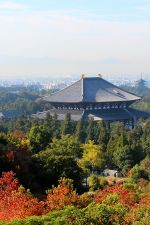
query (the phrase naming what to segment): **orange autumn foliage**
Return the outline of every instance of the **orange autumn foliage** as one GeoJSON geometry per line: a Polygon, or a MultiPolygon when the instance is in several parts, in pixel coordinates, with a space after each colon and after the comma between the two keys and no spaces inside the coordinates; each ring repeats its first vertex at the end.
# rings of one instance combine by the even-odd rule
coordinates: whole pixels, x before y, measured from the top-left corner
{"type": "Polygon", "coordinates": [[[25,132],[18,130],[14,130],[14,131],[9,133],[9,136],[15,138],[13,139],[17,139],[21,141],[21,140],[26,138],[26,136],[27,136],[25,132]]]}
{"type": "Polygon", "coordinates": [[[136,222],[140,222],[137,224],[148,225],[149,225],[150,217],[150,206],[149,202],[144,201],[146,202],[145,203],[143,202],[144,203],[135,204],[135,206],[131,208],[131,209],[127,214],[125,218],[125,224],[136,224],[136,222]]]}
{"type": "Polygon", "coordinates": [[[53,187],[52,190],[49,191],[47,198],[47,205],[49,210],[59,209],[62,208],[67,205],[75,205],[77,206],[79,202],[80,197],[78,195],[73,189],[72,183],[71,180],[63,178],[60,178],[62,179],[58,182],[61,183],[57,186],[59,187],[53,187]]]}

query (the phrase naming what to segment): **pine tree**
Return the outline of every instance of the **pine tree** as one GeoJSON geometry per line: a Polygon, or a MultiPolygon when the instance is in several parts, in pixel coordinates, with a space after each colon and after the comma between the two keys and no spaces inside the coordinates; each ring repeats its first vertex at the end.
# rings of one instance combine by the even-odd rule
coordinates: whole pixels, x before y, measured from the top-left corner
{"type": "Polygon", "coordinates": [[[97,143],[98,143],[106,149],[107,143],[109,139],[109,135],[107,130],[106,125],[104,121],[99,121],[97,127],[98,125],[97,132],[97,143]]]}
{"type": "Polygon", "coordinates": [[[94,122],[91,118],[88,122],[87,130],[86,134],[87,132],[86,143],[90,140],[94,140],[94,122]]]}
{"type": "Polygon", "coordinates": [[[44,126],[48,132],[49,133],[51,133],[51,129],[53,129],[51,127],[52,123],[51,125],[52,121],[52,117],[48,111],[46,114],[46,116],[44,120],[44,126]]]}
{"type": "Polygon", "coordinates": [[[52,136],[53,138],[57,138],[60,137],[60,121],[58,121],[57,115],[55,112],[54,115],[52,117],[51,124],[51,128],[52,136]]]}
{"type": "Polygon", "coordinates": [[[72,126],[71,117],[69,113],[68,112],[65,116],[65,120],[62,122],[61,133],[62,135],[71,134],[72,134],[72,126]]]}
{"type": "Polygon", "coordinates": [[[118,139],[116,147],[114,150],[113,159],[115,164],[121,171],[123,175],[127,175],[126,174],[130,168],[134,165],[133,153],[131,148],[127,141],[127,139],[125,135],[123,133],[118,139]]]}
{"type": "Polygon", "coordinates": [[[76,140],[80,142],[80,143],[84,143],[85,142],[86,134],[84,127],[84,123],[83,120],[79,120],[77,123],[76,127],[75,136],[76,140]]]}

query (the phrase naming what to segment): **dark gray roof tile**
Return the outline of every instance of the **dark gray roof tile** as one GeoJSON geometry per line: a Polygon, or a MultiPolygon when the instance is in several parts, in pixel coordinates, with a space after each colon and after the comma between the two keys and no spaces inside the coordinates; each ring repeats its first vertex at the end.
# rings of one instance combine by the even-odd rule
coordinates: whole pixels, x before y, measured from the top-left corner
{"type": "Polygon", "coordinates": [[[89,78],[83,78],[79,80],[71,85],[51,95],[44,98],[44,100],[52,103],[56,102],[63,103],[71,103],[88,102],[92,103],[97,102],[112,102],[133,101],[138,100],[141,98],[137,96],[120,88],[105,80],[99,77],[91,77],[89,78]]]}
{"type": "Polygon", "coordinates": [[[82,79],[80,79],[80,80],[65,88],[59,91],[54,93],[49,96],[45,97],[44,100],[50,102],[64,102],[68,103],[75,102],[81,102],[83,98],[82,93],[82,79]]]}

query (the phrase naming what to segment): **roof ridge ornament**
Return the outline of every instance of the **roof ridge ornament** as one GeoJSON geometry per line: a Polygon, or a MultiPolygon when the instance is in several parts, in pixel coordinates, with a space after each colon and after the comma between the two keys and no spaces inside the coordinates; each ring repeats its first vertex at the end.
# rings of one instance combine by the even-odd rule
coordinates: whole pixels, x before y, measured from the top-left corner
{"type": "Polygon", "coordinates": [[[102,74],[99,73],[98,75],[101,79],[102,78],[102,74]]]}
{"type": "Polygon", "coordinates": [[[85,74],[81,74],[81,79],[84,79],[85,78],[85,74]]]}

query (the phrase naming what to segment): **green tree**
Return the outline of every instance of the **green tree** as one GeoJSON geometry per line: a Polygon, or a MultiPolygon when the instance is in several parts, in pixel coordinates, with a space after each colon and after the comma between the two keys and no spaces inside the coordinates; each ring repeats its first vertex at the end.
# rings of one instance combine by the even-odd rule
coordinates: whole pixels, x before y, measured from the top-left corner
{"type": "Polygon", "coordinates": [[[57,115],[55,112],[52,117],[51,126],[51,130],[52,136],[53,138],[57,138],[60,137],[60,130],[61,124],[60,126],[60,121],[58,121],[57,115]]]}
{"type": "Polygon", "coordinates": [[[116,137],[110,137],[109,141],[108,141],[106,154],[107,156],[107,163],[111,169],[112,168],[115,166],[114,157],[114,152],[116,151],[116,147],[118,142],[119,137],[118,136],[116,137]]]}
{"type": "Polygon", "coordinates": [[[146,172],[148,175],[150,181],[150,156],[146,156],[146,158],[142,161],[141,161],[140,166],[145,172],[146,170],[146,172]]]}
{"type": "Polygon", "coordinates": [[[94,127],[94,123],[93,119],[89,119],[86,133],[86,144],[89,140],[93,140],[95,139],[94,135],[95,134],[94,130],[95,132],[94,127]]]}
{"type": "Polygon", "coordinates": [[[52,141],[49,146],[50,146],[50,149],[52,149],[56,151],[56,153],[60,151],[60,152],[65,154],[66,151],[68,155],[69,154],[73,155],[76,158],[80,157],[82,153],[82,148],[81,150],[80,144],[74,137],[68,134],[66,135],[61,135],[63,136],[59,139],[55,138],[52,139],[52,141]]]}
{"type": "Polygon", "coordinates": [[[111,124],[110,131],[110,137],[114,137],[115,138],[125,133],[126,131],[126,130],[123,123],[119,122],[115,122],[111,124]]]}
{"type": "Polygon", "coordinates": [[[114,160],[115,164],[121,171],[123,175],[127,175],[126,174],[131,167],[132,169],[133,164],[134,166],[133,154],[132,156],[132,151],[129,145],[124,145],[126,146],[121,146],[117,148],[117,149],[114,153],[114,160]]]}
{"type": "Polygon", "coordinates": [[[24,131],[28,131],[30,129],[31,125],[30,121],[26,119],[26,118],[22,116],[23,117],[21,117],[17,119],[16,118],[15,129],[17,130],[24,131]]]}
{"type": "Polygon", "coordinates": [[[143,135],[141,137],[141,141],[144,152],[149,156],[150,156],[150,122],[147,122],[145,125],[143,132],[143,135]]]}
{"type": "Polygon", "coordinates": [[[51,129],[52,123],[52,117],[48,111],[46,114],[46,116],[44,120],[44,127],[46,128],[47,132],[51,134],[52,132],[52,127],[51,129]]]}
{"type": "Polygon", "coordinates": [[[98,129],[97,127],[97,142],[106,149],[107,144],[109,139],[109,135],[106,125],[106,123],[102,120],[103,121],[99,121],[97,125],[98,129]]]}
{"type": "Polygon", "coordinates": [[[85,141],[86,136],[85,125],[83,121],[84,120],[79,120],[77,123],[76,127],[75,136],[75,137],[77,140],[78,141],[82,143],[86,142],[85,141]]]}
{"type": "Polygon", "coordinates": [[[33,156],[34,166],[34,171],[40,171],[35,176],[38,181],[41,185],[42,187],[47,188],[49,185],[56,184],[60,177],[64,177],[68,178],[73,179],[76,186],[80,184],[81,178],[81,170],[77,164],[77,160],[80,156],[81,154],[81,150],[80,145],[76,140],[75,138],[69,135],[66,135],[59,139],[54,138],[48,148],[44,151],[42,151],[37,154],[33,156]]]}
{"type": "Polygon", "coordinates": [[[0,173],[1,173],[7,169],[6,155],[6,151],[8,147],[8,139],[6,135],[7,134],[1,133],[0,134],[0,173]]]}
{"type": "Polygon", "coordinates": [[[132,130],[128,131],[127,136],[128,141],[129,145],[135,144],[139,144],[140,143],[140,139],[143,133],[142,128],[141,126],[137,126],[132,130]]]}
{"type": "Polygon", "coordinates": [[[100,188],[98,176],[96,174],[92,174],[88,179],[88,184],[90,191],[94,191],[100,188]]]}
{"type": "Polygon", "coordinates": [[[148,175],[146,171],[143,169],[137,164],[130,170],[130,173],[129,178],[130,178],[132,182],[137,183],[138,183],[141,178],[148,179],[148,175]]]}
{"type": "Polygon", "coordinates": [[[7,135],[3,133],[0,133],[0,148],[5,147],[3,146],[7,146],[8,142],[7,135]]]}
{"type": "Polygon", "coordinates": [[[107,180],[103,177],[99,176],[95,174],[92,174],[88,179],[88,185],[91,191],[98,190],[96,189],[104,188],[104,186],[108,185],[108,184],[107,180]]]}
{"type": "Polygon", "coordinates": [[[71,134],[72,134],[72,130],[73,132],[72,128],[72,124],[71,117],[70,113],[68,113],[65,115],[65,119],[62,123],[61,132],[62,135],[71,134]]]}
{"type": "Polygon", "coordinates": [[[29,141],[30,149],[33,153],[36,153],[46,148],[46,147],[51,140],[51,136],[47,130],[43,125],[39,125],[41,126],[33,126],[30,131],[28,137],[29,141]]]}

